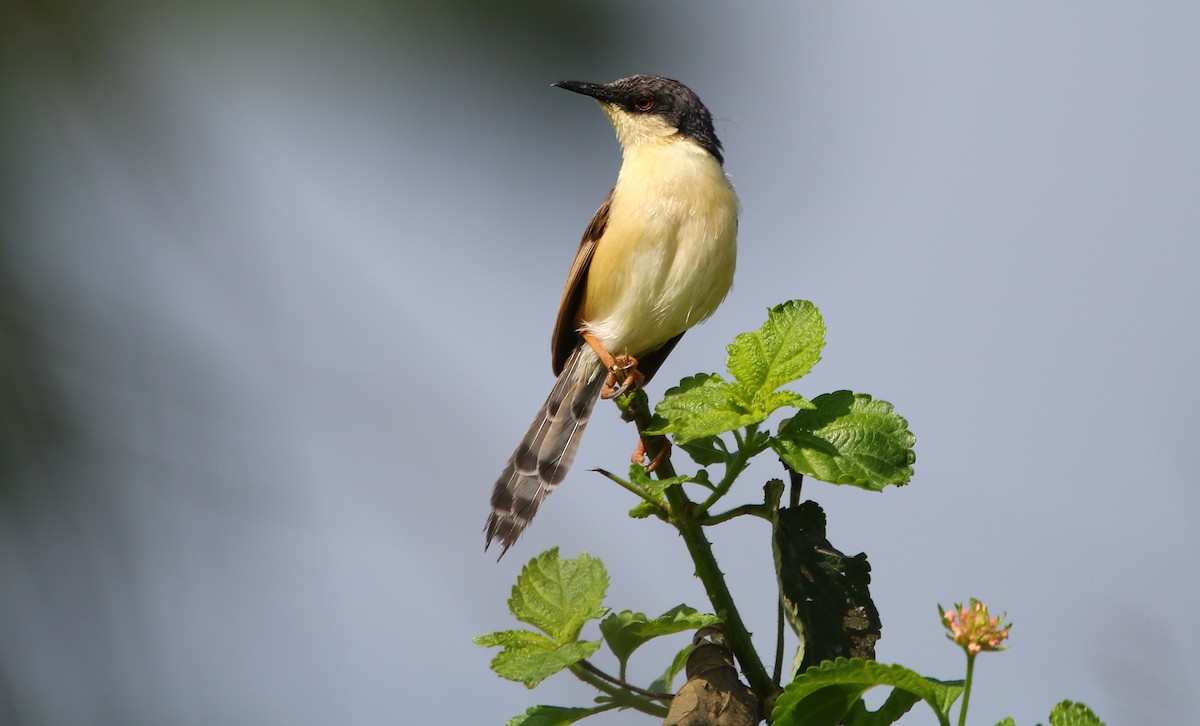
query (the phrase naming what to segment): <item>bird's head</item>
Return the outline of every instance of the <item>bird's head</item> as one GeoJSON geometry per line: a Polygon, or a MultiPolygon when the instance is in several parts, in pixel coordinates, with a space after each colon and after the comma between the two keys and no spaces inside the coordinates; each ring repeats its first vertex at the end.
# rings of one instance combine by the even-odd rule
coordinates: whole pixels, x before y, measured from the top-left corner
{"type": "Polygon", "coordinates": [[[635,75],[604,84],[570,81],[557,82],[554,86],[595,98],[612,122],[622,147],[627,149],[643,143],[676,139],[694,142],[722,163],[721,145],[715,133],[711,114],[694,92],[678,81],[654,75],[635,75]]]}

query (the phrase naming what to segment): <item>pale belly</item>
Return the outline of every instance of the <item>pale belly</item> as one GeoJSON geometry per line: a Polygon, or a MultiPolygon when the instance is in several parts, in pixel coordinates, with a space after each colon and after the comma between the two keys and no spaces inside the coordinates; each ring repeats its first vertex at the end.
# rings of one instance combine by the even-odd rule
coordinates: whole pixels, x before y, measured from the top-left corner
{"type": "Polygon", "coordinates": [[[623,175],[614,192],[608,225],[594,252],[581,311],[582,328],[593,333],[610,353],[642,356],[712,315],[731,288],[736,258],[737,198],[718,163],[701,160],[685,168],[691,176],[664,180],[659,169],[652,168],[640,178],[623,175]]]}

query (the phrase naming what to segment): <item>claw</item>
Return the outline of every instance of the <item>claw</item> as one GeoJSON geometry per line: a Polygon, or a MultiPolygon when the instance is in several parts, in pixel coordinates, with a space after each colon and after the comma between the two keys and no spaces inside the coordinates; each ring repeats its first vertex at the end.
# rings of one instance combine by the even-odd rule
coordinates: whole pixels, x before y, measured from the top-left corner
{"type": "MultiPolygon", "coordinates": [[[[658,452],[650,461],[646,468],[647,473],[653,472],[670,457],[671,444],[667,436],[656,437],[662,440],[658,452]]],[[[645,437],[639,437],[639,441],[631,457],[631,463],[637,464],[641,464],[647,459],[647,442],[645,437]]]]}
{"type": "Polygon", "coordinates": [[[601,399],[611,399],[638,388],[645,382],[645,377],[637,368],[637,359],[627,354],[622,354],[615,357],[609,369],[609,374],[601,393],[601,399]]]}
{"type": "Polygon", "coordinates": [[[584,330],[582,337],[595,352],[609,372],[604,385],[601,390],[601,399],[611,399],[640,387],[645,382],[645,376],[637,370],[637,359],[627,354],[622,354],[615,356],[609,353],[594,335],[584,330]]]}
{"type": "Polygon", "coordinates": [[[636,388],[632,377],[628,377],[617,386],[616,376],[611,373],[601,392],[601,398],[606,400],[615,398],[627,392],[636,388]]]}

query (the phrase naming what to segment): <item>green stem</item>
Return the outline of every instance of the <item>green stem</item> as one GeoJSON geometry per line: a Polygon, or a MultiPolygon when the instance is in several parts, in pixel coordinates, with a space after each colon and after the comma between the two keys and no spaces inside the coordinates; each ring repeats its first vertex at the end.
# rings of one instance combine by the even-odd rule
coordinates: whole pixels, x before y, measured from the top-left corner
{"type": "MultiPolygon", "coordinates": [[[[749,632],[742,620],[701,525],[689,512],[693,505],[680,485],[673,485],[666,490],[666,496],[671,509],[671,522],[679,532],[696,566],[695,574],[701,581],[717,615],[723,619],[722,630],[764,712],[770,711],[766,707],[766,699],[773,698],[778,687],[771,679],[755,649],[749,632]]],[[[661,476],[673,476],[662,471],[661,476]]]]}
{"type": "Polygon", "coordinates": [[[746,427],[744,439],[739,431],[732,432],[738,447],[736,453],[725,469],[724,475],[719,483],[713,487],[713,491],[698,508],[701,514],[706,514],[715,503],[727,493],[736,479],[747,467],[750,459],[763,450],[758,435],[757,424],[752,424],[746,427]]]}
{"type": "Polygon", "coordinates": [[[602,468],[595,468],[593,470],[637,496],[644,502],[650,505],[654,508],[656,516],[661,518],[665,518],[666,514],[661,507],[661,501],[650,498],[638,487],[616,475],[602,468]]]}
{"type": "Polygon", "coordinates": [[[619,677],[613,677],[597,667],[585,658],[578,663],[584,670],[618,687],[640,696],[668,702],[674,698],[672,694],[653,692],[633,685],[625,681],[625,662],[621,663],[621,672],[619,677]]]}
{"type": "Polygon", "coordinates": [[[779,683],[782,677],[783,657],[783,651],[785,644],[785,612],[781,601],[777,608],[776,652],[775,657],[773,673],[773,678],[774,682],[779,683]]]}
{"type": "Polygon", "coordinates": [[[664,719],[668,712],[668,708],[652,701],[635,695],[629,691],[611,684],[607,681],[589,672],[578,663],[569,668],[574,675],[581,680],[613,698],[618,705],[631,708],[647,714],[664,719]]]}
{"type": "Polygon", "coordinates": [[[699,521],[704,526],[710,526],[724,522],[737,517],[747,515],[754,516],[771,521],[771,512],[765,505],[759,504],[745,504],[721,513],[705,517],[699,521]]]}
{"type": "MultiPolygon", "coordinates": [[[[764,487],[764,506],[768,513],[772,526],[772,536],[773,542],[778,530],[778,521],[780,501],[784,490],[784,483],[777,479],[768,482],[764,487]]],[[[772,680],[776,683],[781,683],[783,663],[783,651],[785,643],[785,614],[783,601],[781,596],[777,608],[776,648],[772,680]]]]}
{"type": "Polygon", "coordinates": [[[967,713],[972,686],[974,662],[976,655],[968,652],[967,657],[967,667],[964,685],[963,699],[959,719],[959,726],[965,726],[967,713]]]}
{"type": "MultiPolygon", "coordinates": [[[[700,519],[696,517],[695,505],[687,496],[681,485],[669,486],[665,492],[670,509],[670,521],[680,534],[696,567],[695,573],[703,585],[716,614],[723,619],[721,628],[758,702],[762,713],[768,713],[779,688],[769,675],[754,647],[751,636],[742,619],[716,560],[700,519]]],[[[633,420],[640,434],[650,423],[649,405],[646,398],[640,393],[620,403],[628,420],[633,420]]],[[[671,461],[665,458],[655,472],[660,479],[670,478],[676,475],[671,461]]],[[[661,444],[653,439],[649,448],[657,450],[661,444]]],[[[658,451],[650,451],[652,457],[658,451]]]]}

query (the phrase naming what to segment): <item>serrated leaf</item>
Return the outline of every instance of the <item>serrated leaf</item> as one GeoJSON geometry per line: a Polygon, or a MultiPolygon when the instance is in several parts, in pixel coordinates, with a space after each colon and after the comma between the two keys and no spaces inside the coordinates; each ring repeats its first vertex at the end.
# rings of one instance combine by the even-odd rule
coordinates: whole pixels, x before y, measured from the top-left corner
{"type": "Polygon", "coordinates": [[[869,593],[870,566],[864,553],[850,558],[837,550],[826,537],[826,518],[820,506],[811,500],[797,506],[778,510],[773,537],[773,545],[781,598],[790,623],[799,636],[801,647],[797,668],[801,670],[838,657],[874,659],[874,647],[881,634],[881,619],[869,593]]]}
{"type": "Polygon", "coordinates": [[[473,642],[486,647],[503,646],[502,650],[492,660],[491,667],[500,677],[523,683],[531,689],[549,676],[574,664],[594,653],[601,646],[601,641],[588,642],[582,641],[559,644],[540,634],[524,630],[507,630],[476,637],[473,642]]]}
{"type": "Polygon", "coordinates": [[[661,676],[653,681],[649,687],[650,691],[661,693],[674,693],[673,683],[678,674],[686,668],[688,658],[692,651],[693,646],[689,644],[683,647],[675,656],[661,676]]]}
{"type": "Polygon", "coordinates": [[[886,485],[903,485],[911,479],[915,457],[913,446],[915,439],[907,427],[907,421],[895,413],[889,402],[872,399],[869,395],[838,391],[812,399],[813,408],[800,410],[785,423],[771,445],[788,466],[800,473],[834,484],[849,484],[880,492],[886,485]]]}
{"type": "Polygon", "coordinates": [[[997,726],[1016,726],[1016,721],[1011,717],[1007,717],[995,725],[997,726]]]}
{"type": "Polygon", "coordinates": [[[755,398],[755,405],[767,415],[780,408],[789,407],[800,409],[809,409],[814,408],[813,404],[802,396],[791,391],[782,390],[768,392],[755,398]]]}
{"type": "Polygon", "coordinates": [[[499,675],[507,679],[523,683],[529,688],[533,688],[546,678],[577,663],[593,654],[601,646],[601,641],[588,642],[580,641],[557,646],[552,650],[543,652],[503,650],[493,659],[491,667],[499,675]]]}
{"type": "Polygon", "coordinates": [[[689,606],[681,604],[650,621],[643,613],[636,613],[628,610],[610,615],[601,622],[600,628],[606,642],[621,663],[622,671],[631,654],[639,647],[652,638],[696,629],[721,622],[720,617],[700,613],[689,606]]]}
{"type": "Polygon", "coordinates": [[[601,605],[610,579],[601,561],[584,553],[573,559],[560,560],[557,548],[552,548],[530,560],[522,570],[512,591],[508,606],[514,617],[545,632],[557,644],[569,644],[577,640],[583,625],[589,620],[603,617],[609,610],[601,605]]]}
{"type": "Polygon", "coordinates": [[[788,301],[769,310],[767,321],[759,330],[738,335],[728,348],[727,367],[737,382],[756,395],[764,395],[807,374],[819,360],[825,337],[825,327],[820,313],[812,303],[805,301],[788,301]]]}
{"type": "Polygon", "coordinates": [[[588,708],[573,708],[553,706],[539,705],[528,709],[525,714],[513,718],[506,722],[506,726],[567,726],[592,715],[611,709],[610,705],[588,708]]]}
{"type": "Polygon", "coordinates": [[[1094,712],[1084,704],[1067,700],[1059,703],[1053,708],[1049,718],[1051,726],[1104,726],[1104,724],[1094,712]]]}
{"type": "Polygon", "coordinates": [[[474,643],[484,647],[512,647],[520,649],[547,650],[554,647],[555,643],[544,635],[526,630],[504,630],[478,636],[472,639],[474,643]]]}
{"type": "Polygon", "coordinates": [[[777,726],[836,726],[850,711],[862,694],[876,686],[888,686],[909,692],[930,705],[939,716],[939,721],[946,723],[950,706],[961,693],[962,685],[953,683],[945,683],[926,678],[902,666],[881,664],[875,661],[839,658],[808,669],[787,686],[778,699],[772,714],[772,721],[777,726]]]}
{"type": "Polygon", "coordinates": [[[655,428],[645,432],[649,434],[672,434],[678,444],[701,438],[714,436],[764,420],[767,415],[753,407],[743,387],[736,383],[726,381],[717,374],[697,374],[681,381],[679,386],[669,389],[656,406],[655,428]]]}
{"type": "MultiPolygon", "coordinates": [[[[701,374],[683,379],[677,387],[668,390],[655,409],[655,418],[648,433],[659,434],[671,433],[679,444],[723,433],[761,422],[777,409],[787,406],[804,408],[812,406],[807,400],[793,392],[775,390],[808,372],[819,359],[824,342],[824,325],[819,313],[810,302],[792,301],[771,309],[766,322],[759,330],[738,335],[728,347],[727,367],[734,380],[728,381],[716,374],[701,374]]],[[[710,464],[722,462],[724,457],[716,457],[715,452],[701,450],[700,454],[710,464]]]]}

